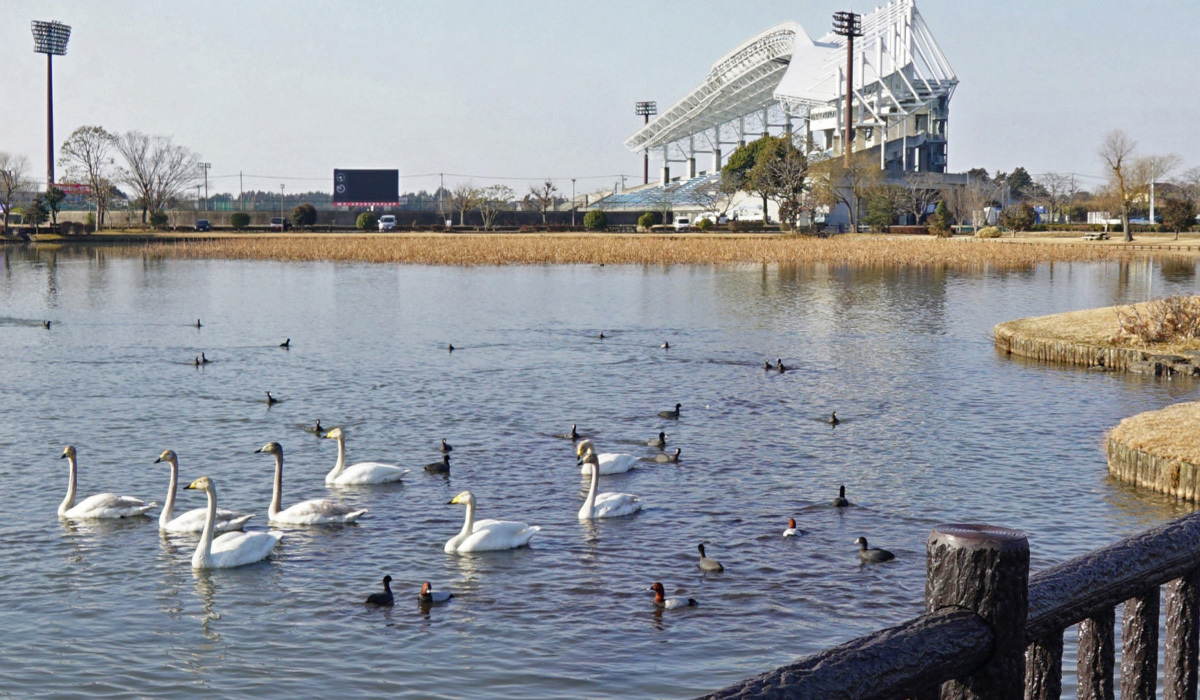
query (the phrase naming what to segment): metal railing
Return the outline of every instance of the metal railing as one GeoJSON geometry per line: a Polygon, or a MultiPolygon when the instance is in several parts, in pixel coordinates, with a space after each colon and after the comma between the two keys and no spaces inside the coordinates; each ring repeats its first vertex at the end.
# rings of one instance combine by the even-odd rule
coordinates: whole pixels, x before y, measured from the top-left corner
{"type": "Polygon", "coordinates": [[[1161,587],[1167,586],[1162,692],[1163,700],[1197,699],[1198,635],[1200,631],[1200,514],[1193,514],[1028,576],[1028,542],[1023,534],[1002,528],[977,525],[941,525],[932,531],[927,546],[926,615],[854,640],[707,695],[704,699],[801,698],[892,699],[962,698],[1047,700],[1061,697],[1064,630],[1078,624],[1077,698],[1113,699],[1116,650],[1114,643],[1115,607],[1123,604],[1120,697],[1126,700],[1157,698],[1161,587]]]}

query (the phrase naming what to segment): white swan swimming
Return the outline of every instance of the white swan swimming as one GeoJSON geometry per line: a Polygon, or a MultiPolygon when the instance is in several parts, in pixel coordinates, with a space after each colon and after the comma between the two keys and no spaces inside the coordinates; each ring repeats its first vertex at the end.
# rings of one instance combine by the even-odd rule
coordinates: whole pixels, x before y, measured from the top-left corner
{"type": "MultiPolygon", "coordinates": [[[[173,507],[175,502],[178,479],[178,462],[176,453],[172,450],[165,450],[154,463],[167,462],[171,467],[169,488],[165,502],[160,514],[159,522],[160,530],[177,533],[200,532],[205,528],[207,508],[196,508],[174,517],[173,507]]],[[[253,515],[218,508],[214,516],[214,531],[218,533],[240,530],[253,515]]]]}
{"type": "Polygon", "coordinates": [[[579,463],[589,462],[595,468],[591,469],[590,484],[588,492],[583,505],[578,514],[578,518],[582,520],[619,517],[629,515],[641,510],[642,504],[636,495],[626,493],[608,492],[597,494],[599,474],[600,470],[598,464],[597,457],[590,445],[579,463]]]}
{"type": "MultiPolygon", "coordinates": [[[[620,453],[602,453],[596,455],[599,469],[601,475],[607,475],[626,472],[633,468],[638,461],[633,455],[620,453]]],[[[577,456],[581,459],[588,450],[595,451],[595,447],[590,439],[585,439],[577,444],[577,456]]],[[[581,465],[581,474],[586,475],[591,474],[592,462],[583,461],[581,465]]]]}
{"type": "Polygon", "coordinates": [[[198,569],[231,568],[253,563],[265,559],[284,535],[280,531],[263,532],[227,532],[213,540],[217,508],[215,484],[207,477],[201,477],[185,488],[205,491],[208,500],[204,527],[200,541],[192,558],[192,567],[198,569]]]}
{"type": "Polygon", "coordinates": [[[339,427],[335,427],[324,436],[327,439],[336,439],[338,447],[338,457],[335,465],[325,478],[326,485],[335,485],[339,486],[389,483],[399,481],[409,470],[378,462],[367,462],[359,463],[345,467],[345,436],[343,430],[339,427]]]}
{"type": "Polygon", "coordinates": [[[277,442],[271,442],[254,452],[274,455],[276,466],[272,500],[268,510],[270,522],[297,525],[317,525],[349,523],[353,522],[366,513],[368,509],[354,509],[348,506],[340,505],[328,499],[313,499],[300,502],[285,510],[281,509],[283,457],[282,447],[277,442]]]}
{"type": "Polygon", "coordinates": [[[530,540],[541,528],[537,526],[530,526],[522,522],[492,520],[488,519],[475,521],[476,500],[470,491],[463,491],[447,504],[466,504],[466,514],[463,528],[460,533],[446,542],[444,549],[445,553],[455,553],[489,551],[512,549],[527,545],[530,540]]]}
{"type": "Polygon", "coordinates": [[[73,446],[68,445],[60,458],[69,459],[69,484],[66,496],[60,505],[57,512],[60,518],[71,519],[116,519],[143,515],[158,504],[154,503],[146,504],[142,499],[110,493],[96,494],[85,499],[76,506],[75,502],[77,487],[77,453],[73,446]]]}

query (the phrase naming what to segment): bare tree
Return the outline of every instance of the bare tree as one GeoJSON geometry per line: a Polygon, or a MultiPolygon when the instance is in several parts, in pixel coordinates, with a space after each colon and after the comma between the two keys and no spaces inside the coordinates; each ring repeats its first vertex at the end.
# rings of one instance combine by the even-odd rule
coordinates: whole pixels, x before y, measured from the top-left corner
{"type": "Polygon", "coordinates": [[[106,208],[111,194],[110,177],[113,162],[109,155],[111,149],[116,143],[117,137],[98,126],[83,126],[76,129],[63,144],[60,150],[60,164],[65,167],[67,176],[87,183],[92,190],[91,197],[96,207],[94,230],[98,231],[103,222],[106,208]]]}
{"type": "Polygon", "coordinates": [[[148,135],[135,131],[129,131],[117,138],[116,146],[126,162],[119,177],[136,195],[141,204],[143,224],[149,212],[162,210],[171,200],[182,199],[184,191],[197,180],[198,159],[196,155],[185,147],[173,143],[170,137],[148,135]]]}
{"type": "Polygon", "coordinates": [[[970,175],[967,184],[962,188],[963,206],[971,220],[972,229],[976,231],[985,223],[984,210],[990,202],[991,187],[985,177],[976,175],[970,175]]]}
{"type": "Polygon", "coordinates": [[[546,179],[541,185],[535,186],[530,186],[530,196],[535,207],[541,214],[543,225],[547,225],[547,211],[554,203],[558,189],[550,179],[546,179]]]}
{"type": "Polygon", "coordinates": [[[808,179],[809,165],[806,156],[786,140],[783,145],[776,150],[775,156],[768,164],[769,174],[766,179],[770,184],[770,197],[777,203],[781,224],[787,224],[791,231],[797,231],[802,213],[813,210],[813,202],[810,195],[811,189],[808,179]]]}
{"type": "Polygon", "coordinates": [[[1134,241],[1129,224],[1129,210],[1138,189],[1134,171],[1133,154],[1137,144],[1121,130],[1115,130],[1108,133],[1103,140],[1098,153],[1109,171],[1109,198],[1119,205],[1125,242],[1134,241]]]}
{"type": "Polygon", "coordinates": [[[0,152],[0,206],[3,210],[3,216],[4,234],[8,233],[9,220],[12,202],[16,193],[21,190],[32,189],[32,183],[27,177],[26,173],[29,167],[28,159],[22,155],[11,154],[6,152],[0,152]]]}
{"type": "Polygon", "coordinates": [[[941,201],[945,202],[947,210],[951,218],[951,224],[956,227],[961,226],[964,219],[971,214],[968,204],[967,188],[965,185],[951,184],[941,189],[940,194],[941,201]]]}
{"type": "Polygon", "coordinates": [[[1048,208],[1048,214],[1052,223],[1057,221],[1056,214],[1065,200],[1070,196],[1072,189],[1076,188],[1074,175],[1054,172],[1047,172],[1039,176],[1035,181],[1044,191],[1042,198],[1046,201],[1048,208]]]}
{"type": "Polygon", "coordinates": [[[459,185],[452,190],[450,198],[451,203],[460,215],[460,226],[465,226],[465,215],[467,211],[475,208],[478,204],[481,195],[481,191],[468,182],[459,185]]]}
{"type": "Polygon", "coordinates": [[[480,194],[477,204],[478,209],[482,217],[484,230],[489,230],[493,228],[498,214],[506,208],[509,202],[515,198],[515,192],[509,186],[497,184],[484,188],[480,194]]]}
{"type": "MultiPolygon", "coordinates": [[[[718,223],[721,218],[726,216],[731,205],[738,188],[727,185],[722,174],[717,180],[702,187],[694,187],[688,195],[689,202],[701,208],[702,213],[715,213],[717,220],[712,223],[718,223]]],[[[665,222],[665,215],[662,220],[665,222]]]]}
{"type": "Polygon", "coordinates": [[[878,160],[865,153],[853,155],[848,166],[843,158],[830,158],[814,164],[810,168],[813,178],[813,196],[818,203],[831,207],[843,204],[847,207],[851,221],[851,231],[857,231],[860,218],[861,204],[883,179],[883,174],[878,165],[878,160]]]}
{"type": "Polygon", "coordinates": [[[905,174],[905,185],[900,194],[899,206],[903,210],[913,215],[913,224],[920,224],[921,217],[925,215],[932,204],[936,203],[941,195],[941,182],[938,176],[928,172],[913,172],[905,174]]]}
{"type": "Polygon", "coordinates": [[[1185,171],[1175,180],[1176,185],[1180,187],[1181,191],[1200,209],[1200,166],[1196,166],[1185,171]]]}

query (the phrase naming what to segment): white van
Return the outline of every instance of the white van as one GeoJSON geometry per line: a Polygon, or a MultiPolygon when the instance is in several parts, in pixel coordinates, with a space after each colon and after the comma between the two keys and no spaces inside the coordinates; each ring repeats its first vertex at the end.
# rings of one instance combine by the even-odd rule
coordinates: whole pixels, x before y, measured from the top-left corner
{"type": "Polygon", "coordinates": [[[673,226],[676,231],[685,231],[691,229],[691,221],[690,217],[684,216],[680,216],[674,218],[673,226]]]}
{"type": "Polygon", "coordinates": [[[396,227],[396,219],[395,215],[386,214],[381,216],[378,221],[378,231],[394,231],[396,227]]]}

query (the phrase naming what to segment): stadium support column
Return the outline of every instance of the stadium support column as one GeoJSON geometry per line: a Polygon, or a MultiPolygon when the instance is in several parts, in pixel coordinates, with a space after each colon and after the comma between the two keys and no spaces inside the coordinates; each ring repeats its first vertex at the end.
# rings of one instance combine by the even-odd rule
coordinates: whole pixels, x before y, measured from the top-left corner
{"type": "Polygon", "coordinates": [[[696,159],[694,155],[688,158],[687,167],[687,176],[689,180],[695,178],[697,172],[696,163],[696,159]]]}
{"type": "Polygon", "coordinates": [[[722,153],[719,146],[714,146],[712,153],[712,173],[720,173],[722,166],[722,153]]]}
{"type": "Polygon", "coordinates": [[[670,173],[668,157],[668,151],[667,146],[663,146],[663,163],[661,175],[661,185],[666,186],[670,181],[670,173]]]}

